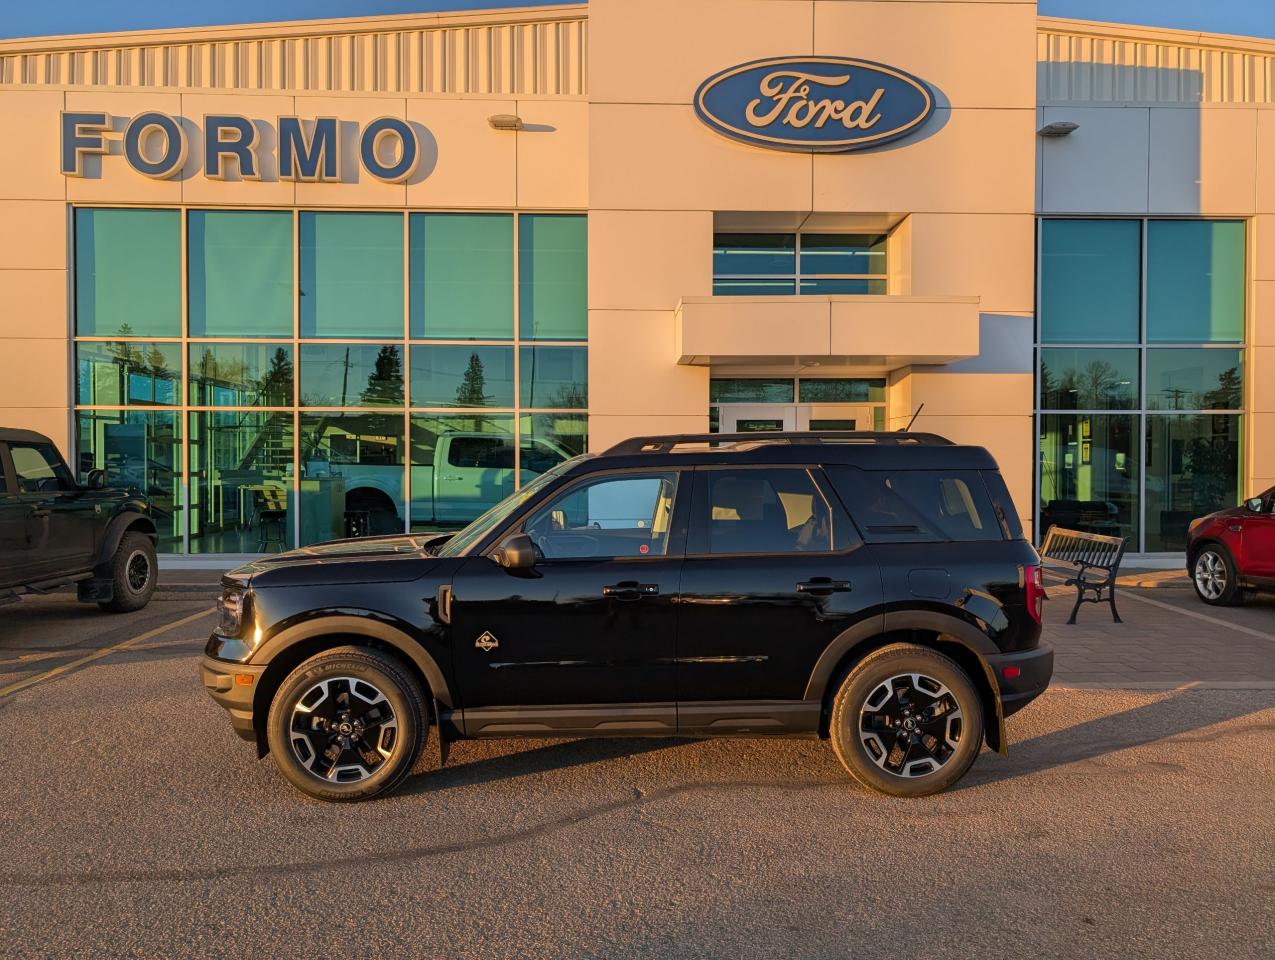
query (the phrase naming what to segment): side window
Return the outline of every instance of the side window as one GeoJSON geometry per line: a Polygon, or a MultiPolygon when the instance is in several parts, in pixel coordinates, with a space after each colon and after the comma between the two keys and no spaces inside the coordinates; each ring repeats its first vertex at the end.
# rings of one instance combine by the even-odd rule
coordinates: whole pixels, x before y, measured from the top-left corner
{"type": "Polygon", "coordinates": [[[524,528],[546,559],[631,557],[666,555],[678,477],[676,472],[605,477],[581,483],[565,491],[531,517],[524,528]]]}
{"type": "Polygon", "coordinates": [[[5,462],[3,454],[3,446],[0,444],[0,498],[8,494],[7,479],[5,473],[5,462]]]}
{"type": "Polygon", "coordinates": [[[23,493],[66,491],[77,488],[69,471],[51,444],[22,444],[10,443],[10,452],[19,489],[23,493]]]}
{"type": "Polygon", "coordinates": [[[695,519],[708,529],[701,548],[712,554],[775,554],[830,551],[834,542],[834,517],[830,506],[806,468],[784,468],[704,471],[707,499],[695,509],[701,514],[695,519]]]}
{"type": "Polygon", "coordinates": [[[936,542],[1002,540],[1004,535],[980,473],[974,470],[871,471],[850,467],[832,467],[829,472],[836,487],[868,542],[936,542]]]}
{"type": "Polygon", "coordinates": [[[512,439],[497,437],[473,437],[455,436],[450,439],[448,454],[448,465],[459,467],[512,469],[514,457],[512,439]]]}

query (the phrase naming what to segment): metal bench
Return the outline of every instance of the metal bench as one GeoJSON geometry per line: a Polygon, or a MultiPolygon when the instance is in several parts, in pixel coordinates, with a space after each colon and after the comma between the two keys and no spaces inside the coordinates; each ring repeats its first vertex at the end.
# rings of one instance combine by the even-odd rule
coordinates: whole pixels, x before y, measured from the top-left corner
{"type": "Polygon", "coordinates": [[[1115,590],[1116,580],[1127,542],[1124,538],[1055,527],[1049,529],[1040,552],[1043,562],[1065,565],[1075,569],[1076,575],[1065,580],[1065,586],[1076,586],[1077,594],[1067,624],[1075,624],[1077,613],[1082,603],[1109,603],[1114,623],[1122,623],[1115,603],[1115,590]]]}

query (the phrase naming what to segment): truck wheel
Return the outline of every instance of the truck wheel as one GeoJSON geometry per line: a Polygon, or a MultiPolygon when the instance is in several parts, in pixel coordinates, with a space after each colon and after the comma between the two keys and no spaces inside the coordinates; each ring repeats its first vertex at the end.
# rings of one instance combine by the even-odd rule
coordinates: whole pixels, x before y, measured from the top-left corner
{"type": "Polygon", "coordinates": [[[99,604],[101,609],[112,612],[129,612],[141,609],[147,605],[155,591],[157,578],[157,562],[154,544],[148,536],[135,532],[125,532],[110,563],[110,574],[113,585],[113,599],[99,604]]]}
{"type": "Polygon", "coordinates": [[[1220,606],[1237,605],[1242,601],[1242,593],[1239,587],[1239,580],[1235,566],[1226,549],[1216,546],[1208,546],[1201,550],[1192,564],[1192,582],[1198,597],[1207,604],[1220,606]]]}
{"type": "Polygon", "coordinates": [[[957,663],[932,649],[912,644],[894,644],[875,651],[854,667],[837,691],[829,726],[833,750],[851,775],[869,787],[894,796],[916,797],[939,793],[960,779],[973,763],[983,743],[983,707],[976,687],[957,663]]]}
{"type": "Polygon", "coordinates": [[[377,651],[361,647],[347,646],[328,650],[303,662],[285,679],[272,700],[267,722],[269,748],[283,776],[295,787],[315,799],[340,802],[367,800],[398,785],[414,766],[429,734],[421,687],[400,662],[377,651]]]}

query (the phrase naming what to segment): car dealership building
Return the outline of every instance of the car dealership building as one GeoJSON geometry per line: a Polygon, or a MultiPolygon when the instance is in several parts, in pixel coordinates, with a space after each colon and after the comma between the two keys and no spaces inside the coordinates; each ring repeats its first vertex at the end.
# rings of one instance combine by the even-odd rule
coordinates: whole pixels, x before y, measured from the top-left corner
{"type": "Polygon", "coordinates": [[[0,424],[48,433],[83,477],[93,467],[146,490],[160,510],[162,551],[227,558],[342,536],[453,528],[564,457],[641,433],[917,428],[988,447],[999,460],[1025,524],[1039,531],[1052,523],[1125,535],[1133,553],[1180,554],[1189,519],[1275,485],[1275,41],[1038,17],[1034,1],[597,0],[579,5],[0,41],[0,424]]]}

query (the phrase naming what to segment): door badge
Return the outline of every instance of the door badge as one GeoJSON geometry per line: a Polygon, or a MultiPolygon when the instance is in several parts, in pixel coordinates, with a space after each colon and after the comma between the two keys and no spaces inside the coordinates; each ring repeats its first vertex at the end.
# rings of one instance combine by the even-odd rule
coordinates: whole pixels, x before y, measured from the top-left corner
{"type": "Polygon", "coordinates": [[[484,631],[475,641],[475,647],[485,652],[489,652],[499,646],[499,640],[489,631],[484,631]]]}

